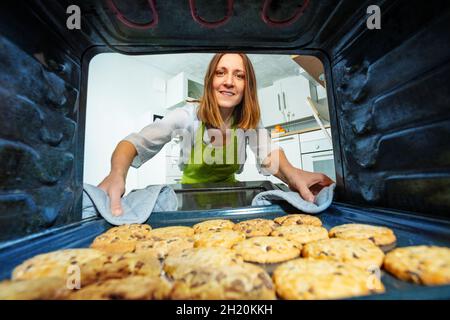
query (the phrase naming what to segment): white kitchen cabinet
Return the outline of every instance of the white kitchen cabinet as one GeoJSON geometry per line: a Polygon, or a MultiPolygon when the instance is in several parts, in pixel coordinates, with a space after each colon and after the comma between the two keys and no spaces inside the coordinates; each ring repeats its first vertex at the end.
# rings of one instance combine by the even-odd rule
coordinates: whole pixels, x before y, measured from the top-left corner
{"type": "MultiPolygon", "coordinates": [[[[272,139],[273,143],[280,146],[283,150],[289,162],[295,167],[300,169],[302,168],[301,155],[300,143],[298,134],[294,134],[288,136],[276,138],[272,139]]],[[[274,183],[284,183],[276,177],[272,176],[268,179],[274,183]]]]}
{"type": "MultiPolygon", "coordinates": [[[[304,147],[304,143],[307,143],[313,141],[321,141],[326,140],[328,141],[327,146],[327,148],[320,148],[323,150],[327,150],[332,149],[332,145],[325,134],[322,130],[316,130],[308,132],[307,132],[300,134],[300,137],[299,137],[302,148],[302,152],[303,153],[308,152],[304,150],[303,151],[304,147]]],[[[331,137],[331,130],[332,129],[328,128],[326,130],[330,135],[331,137]]]]}
{"type": "Polygon", "coordinates": [[[301,168],[301,158],[300,156],[301,154],[299,136],[298,134],[294,134],[288,136],[273,138],[272,140],[275,145],[279,145],[284,151],[287,158],[292,165],[298,168],[301,168]]]}
{"type": "Polygon", "coordinates": [[[273,85],[259,90],[258,92],[259,102],[261,107],[262,121],[265,127],[301,119],[312,116],[311,110],[307,104],[307,99],[310,95],[309,81],[302,76],[294,76],[275,81],[273,85]]]}
{"type": "Polygon", "coordinates": [[[281,99],[281,108],[285,115],[286,115],[287,121],[292,121],[301,119],[312,116],[312,113],[308,105],[307,97],[310,97],[310,90],[309,81],[302,76],[293,76],[295,77],[290,77],[279,80],[274,85],[279,87],[279,92],[281,99]]]}
{"type": "Polygon", "coordinates": [[[264,127],[274,126],[275,125],[286,122],[283,115],[281,111],[281,99],[280,94],[278,91],[278,87],[273,85],[262,89],[258,90],[258,98],[261,110],[261,119],[264,127]]]}
{"type": "MultiPolygon", "coordinates": [[[[328,138],[322,130],[318,130],[316,131],[308,132],[300,135],[300,140],[303,170],[314,172],[320,172],[325,174],[335,181],[336,177],[334,162],[334,157],[332,148],[332,144],[328,138]]],[[[331,131],[328,127],[327,131],[331,136],[331,131]]]]}
{"type": "Polygon", "coordinates": [[[187,100],[200,99],[203,93],[203,85],[200,83],[191,79],[183,72],[182,72],[177,75],[171,79],[167,80],[166,89],[166,108],[173,108],[181,106],[185,104],[187,100]]]}

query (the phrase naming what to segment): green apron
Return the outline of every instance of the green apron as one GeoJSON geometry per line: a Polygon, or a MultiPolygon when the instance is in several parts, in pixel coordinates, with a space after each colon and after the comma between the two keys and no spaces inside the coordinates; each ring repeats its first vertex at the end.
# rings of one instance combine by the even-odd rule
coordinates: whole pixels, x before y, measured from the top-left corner
{"type": "Polygon", "coordinates": [[[205,126],[202,121],[201,126],[197,132],[195,138],[195,142],[192,147],[189,161],[184,168],[181,183],[184,184],[189,184],[215,182],[235,182],[235,174],[239,169],[240,167],[237,160],[237,138],[234,125],[233,128],[231,138],[227,143],[233,143],[234,152],[227,155],[227,146],[215,147],[205,144],[203,141],[205,126]],[[212,159],[222,159],[221,163],[212,163],[212,159]],[[209,158],[207,162],[205,162],[205,158],[209,158]]]}

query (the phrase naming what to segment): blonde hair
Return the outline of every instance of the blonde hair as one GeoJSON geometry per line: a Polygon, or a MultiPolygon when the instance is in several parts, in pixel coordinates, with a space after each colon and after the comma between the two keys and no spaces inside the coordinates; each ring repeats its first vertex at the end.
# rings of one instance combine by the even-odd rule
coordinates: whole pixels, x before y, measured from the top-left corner
{"type": "MultiPolygon", "coordinates": [[[[246,54],[238,53],[241,57],[243,61],[245,72],[245,84],[243,97],[241,103],[236,106],[233,113],[234,119],[234,124],[239,128],[246,130],[256,128],[260,120],[260,109],[257,96],[256,78],[253,67],[250,60],[246,54]]],[[[213,81],[217,66],[220,60],[226,53],[217,53],[212,59],[209,64],[204,81],[204,90],[202,98],[201,98],[197,115],[202,122],[216,128],[222,128],[224,122],[221,116],[218,103],[213,90],[213,81]]]]}

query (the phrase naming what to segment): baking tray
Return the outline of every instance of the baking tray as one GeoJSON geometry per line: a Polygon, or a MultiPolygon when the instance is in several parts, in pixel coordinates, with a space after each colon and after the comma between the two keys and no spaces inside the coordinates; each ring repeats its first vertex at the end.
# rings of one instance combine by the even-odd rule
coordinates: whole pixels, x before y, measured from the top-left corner
{"type": "MultiPolygon", "coordinates": [[[[365,208],[334,202],[329,208],[317,216],[322,220],[324,227],[329,229],[337,225],[348,223],[364,223],[376,225],[382,225],[393,229],[397,237],[397,246],[426,245],[450,246],[450,221],[438,218],[421,216],[404,212],[371,208],[365,208]]],[[[0,244],[0,279],[5,279],[10,277],[12,269],[26,259],[38,254],[65,248],[73,248],[88,247],[95,237],[113,227],[104,220],[99,218],[91,218],[84,221],[63,227],[53,229],[21,239],[0,244]]],[[[281,205],[220,209],[166,212],[153,212],[147,222],[154,228],[177,225],[191,226],[196,223],[206,220],[222,218],[231,220],[235,222],[256,218],[263,218],[272,219],[284,214],[296,212],[292,207],[281,205]]],[[[450,299],[450,285],[443,286],[429,287],[401,281],[382,271],[381,279],[386,289],[386,293],[354,298],[355,299],[450,299]]]]}

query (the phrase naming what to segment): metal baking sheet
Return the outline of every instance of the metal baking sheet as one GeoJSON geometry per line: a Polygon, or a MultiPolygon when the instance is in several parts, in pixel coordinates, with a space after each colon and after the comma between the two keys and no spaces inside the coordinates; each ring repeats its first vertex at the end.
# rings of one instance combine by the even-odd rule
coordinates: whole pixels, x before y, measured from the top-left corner
{"type": "MultiPolygon", "coordinates": [[[[426,245],[450,246],[450,221],[431,217],[422,217],[404,212],[356,207],[333,202],[330,208],[318,215],[327,229],[346,223],[362,223],[385,226],[393,229],[397,237],[397,246],[426,245]]],[[[112,227],[102,219],[95,218],[61,228],[53,229],[40,234],[7,243],[0,244],[0,279],[9,278],[12,269],[26,259],[38,254],[66,248],[88,247],[95,237],[112,227]]],[[[255,218],[265,218],[272,219],[288,213],[295,213],[294,209],[277,205],[272,206],[248,207],[225,209],[199,210],[179,212],[153,212],[148,222],[154,228],[167,226],[180,225],[190,226],[201,221],[220,218],[229,219],[235,222],[255,218]]],[[[450,299],[450,285],[430,287],[405,282],[397,279],[383,271],[381,279],[386,288],[386,293],[355,298],[358,299],[450,299]]]]}

